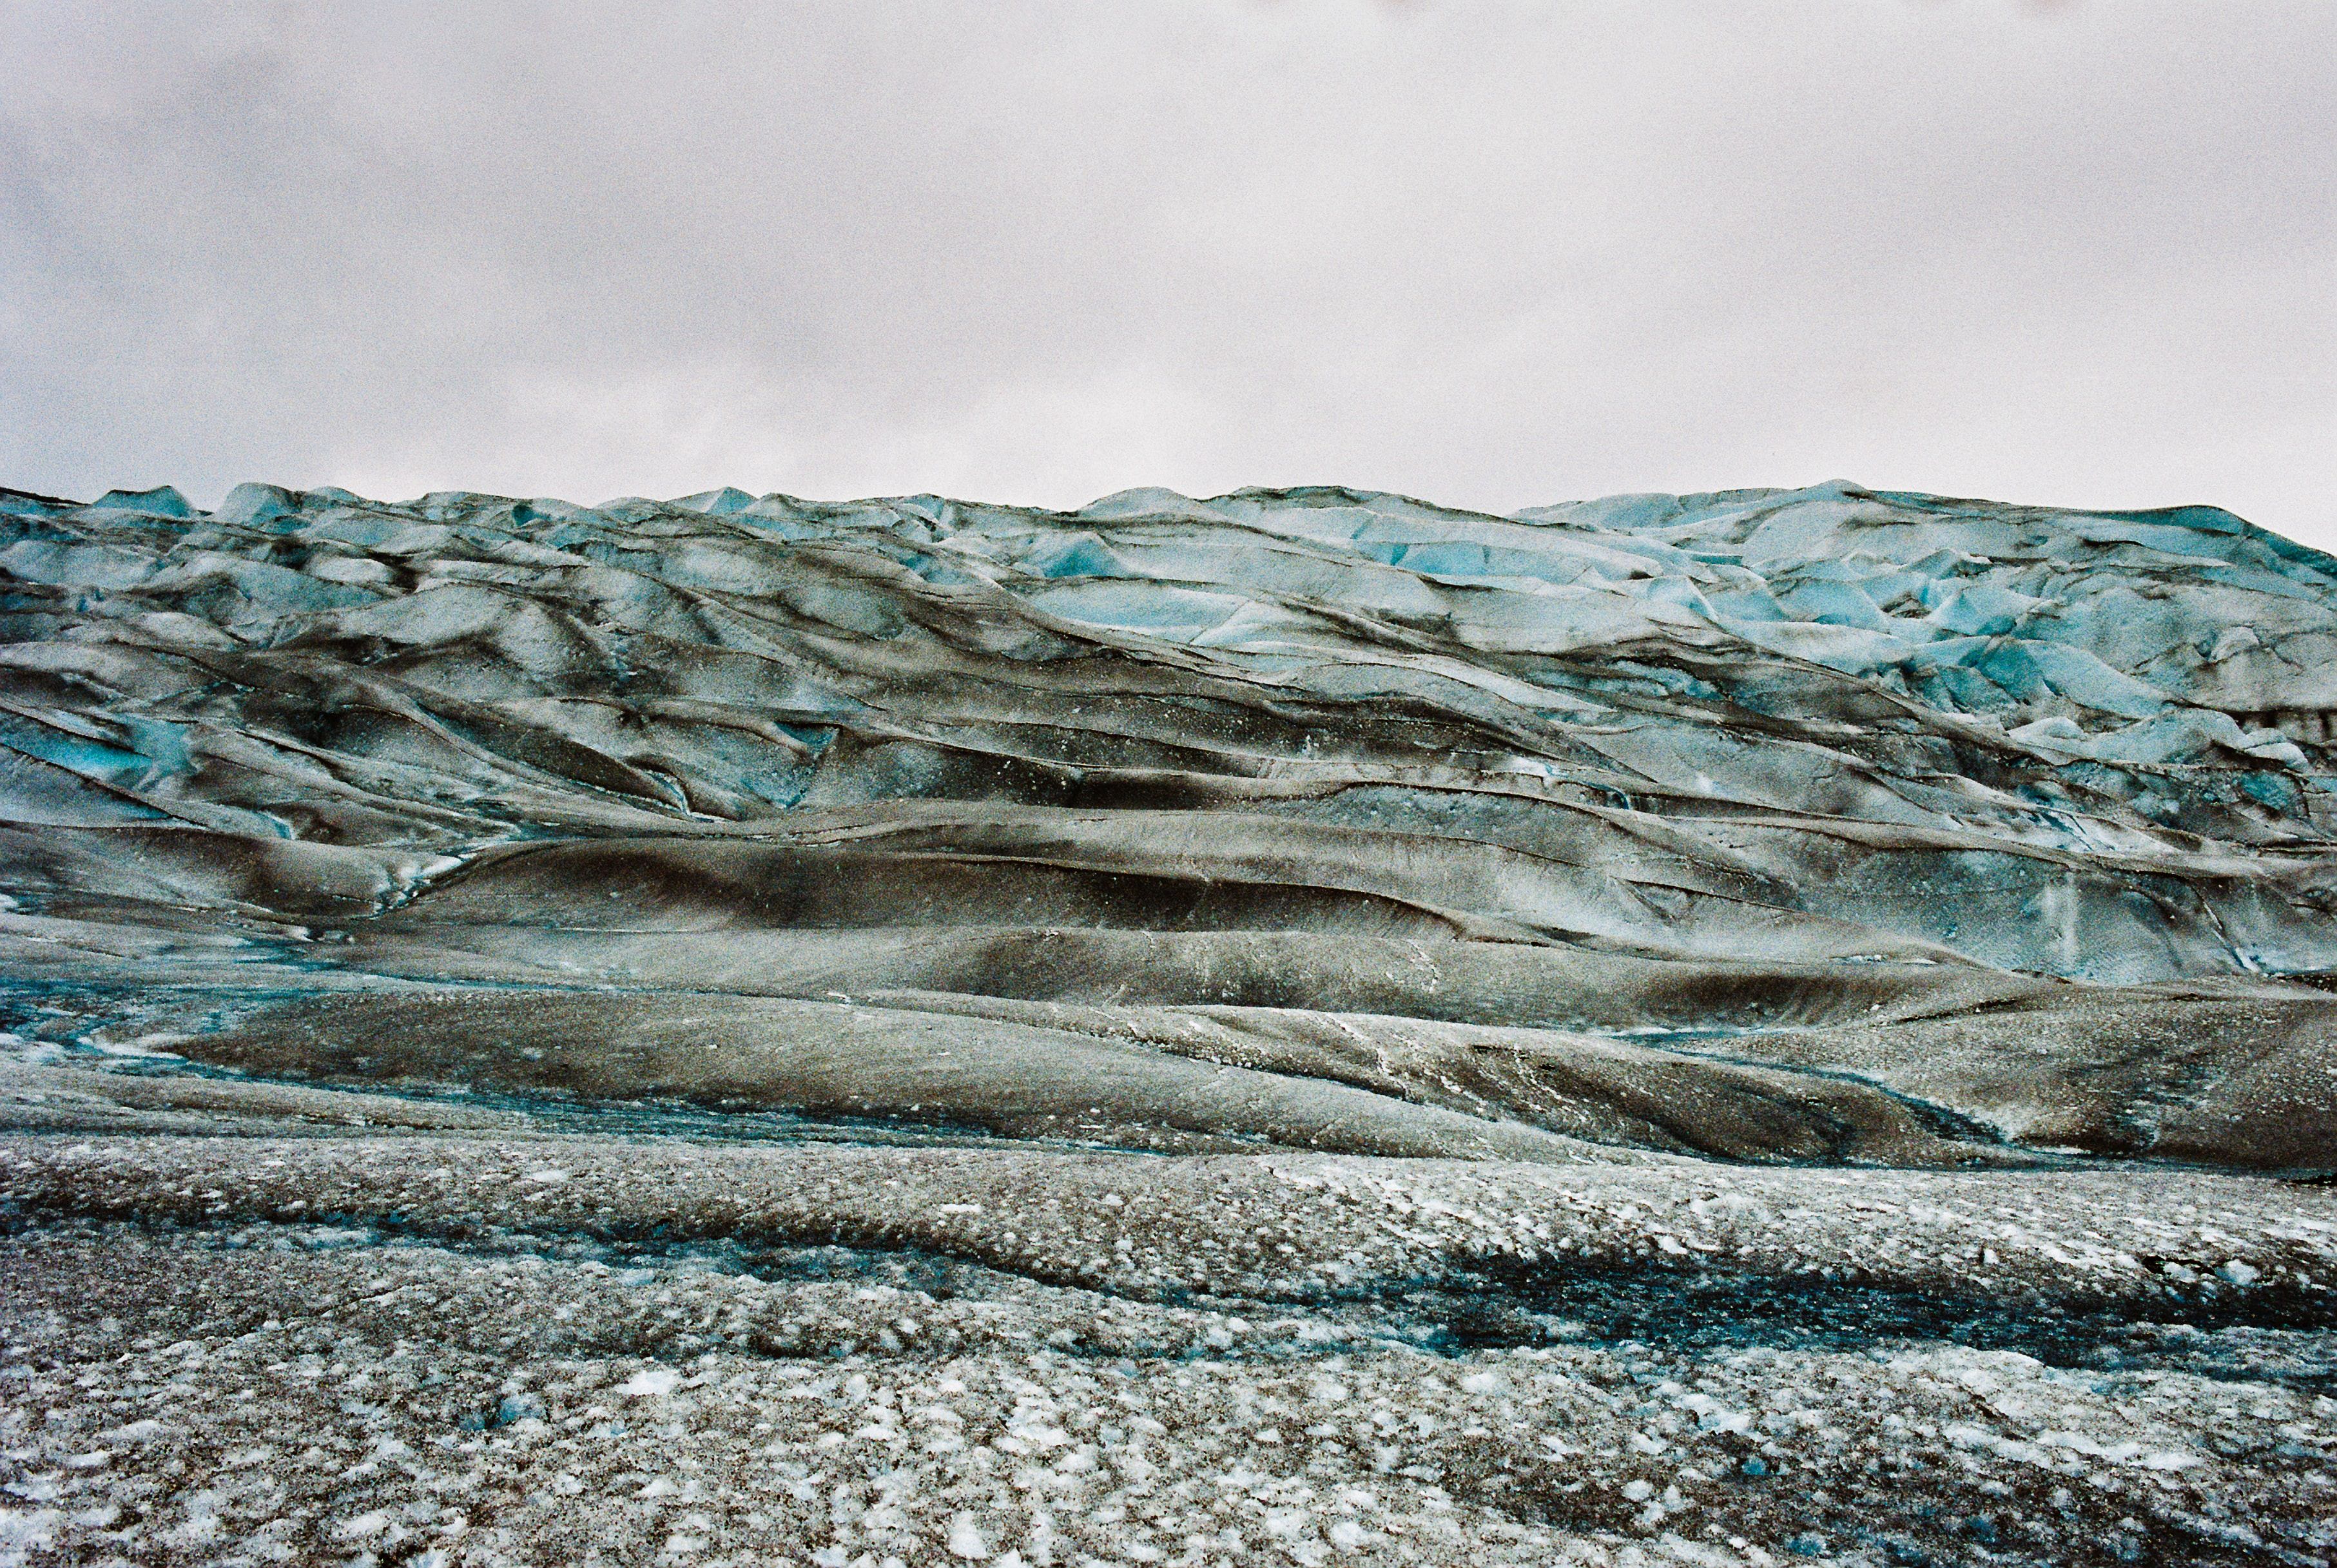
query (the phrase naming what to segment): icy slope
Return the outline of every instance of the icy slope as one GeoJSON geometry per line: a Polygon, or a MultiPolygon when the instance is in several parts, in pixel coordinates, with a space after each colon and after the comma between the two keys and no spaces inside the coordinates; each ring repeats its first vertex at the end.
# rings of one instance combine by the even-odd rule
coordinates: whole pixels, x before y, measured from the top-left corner
{"type": "MultiPolygon", "coordinates": [[[[436,858],[544,833],[778,836],[895,855],[970,844],[1032,869],[980,874],[999,898],[1063,906],[1066,925],[1145,926],[1076,870],[1150,877],[1170,869],[1291,890],[1281,927],[1524,935],[1662,955],[1920,954],[2119,979],[2328,965],[2325,767],[2337,692],[2337,564],[2205,507],[2135,515],[2067,513],[1867,493],[1839,484],[1800,492],[1619,498],[1496,519],[1350,492],[1246,493],[1207,503],[1140,491],[1061,515],[920,499],[826,506],[733,493],[586,508],[454,494],[400,506],[246,485],[207,517],[165,489],[72,508],[11,495],[5,528],[11,817],[69,828],[191,828],[328,849],[196,850],[157,858],[242,861],[233,893],[363,911],[431,873],[436,858]]],[[[1180,928],[1255,925],[1201,897],[1180,928]]]]}
{"type": "MultiPolygon", "coordinates": [[[[2095,514],[1879,493],[1836,483],[1803,491],[1615,498],[1497,518],[1347,490],[1117,495],[1067,514],[914,498],[826,505],[732,492],[591,507],[455,493],[399,505],[246,485],[207,515],[167,488],[76,504],[0,496],[0,884],[17,903],[18,970],[117,985],[168,970],[210,1001],[168,1028],[269,1038],[287,992],[423,980],[723,995],[714,1030],[762,1039],[781,1015],[745,997],[786,997],[993,1040],[935,1085],[913,1073],[858,1109],[1029,1128],[1077,1122],[1099,1074],[1131,1087],[1133,1126],[1203,1138],[1271,1126],[1360,1128],[1358,1149],[1481,1152],[1444,1114],[1525,1122],[1501,1133],[1806,1158],[1963,1159],[1988,1136],[2289,1165],[2331,1119],[2309,1092],[2329,1051],[2315,995],[2254,977],[2337,969],[2328,716],[2337,699],[2337,563],[2208,508],[2095,514]],[[2016,1010],[2020,1040],[1909,1060],[1892,1023],[1982,1007],[2016,1010]],[[1191,1060],[1260,1073],[1238,1113],[1203,1112],[1177,1076],[1191,1060]],[[1019,1053],[1041,1037],[1084,1063],[1060,1106],[1031,1099],[1019,1053]],[[1657,1036],[1627,1064],[1618,1032],[1794,1027],[1817,1038],[1657,1036]],[[2125,1007],[2176,1008],[2165,1044],[2135,1060],[2125,1007]],[[2071,990],[2039,976],[2162,988],[2146,995],[2071,990]]],[[[699,1073],[703,1091],[847,1109],[797,1056],[750,1085],[699,1073]]],[[[440,991],[398,1004],[456,1032],[471,1003],[440,991]]]]}

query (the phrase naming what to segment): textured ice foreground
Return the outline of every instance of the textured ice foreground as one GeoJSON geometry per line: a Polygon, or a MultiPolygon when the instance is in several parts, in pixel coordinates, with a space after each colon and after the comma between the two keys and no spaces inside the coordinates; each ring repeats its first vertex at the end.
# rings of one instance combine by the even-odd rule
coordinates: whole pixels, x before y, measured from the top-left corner
{"type": "Polygon", "coordinates": [[[2337,1558],[2337,1226],[2332,819],[2337,563],[2211,509],[2085,514],[1832,486],[1610,500],[1495,518],[1348,491],[1125,494],[1065,515],[919,498],[828,505],[732,493],[595,507],[450,494],[401,505],[247,485],[206,515],[166,488],[76,505],[0,491],[0,1561],[1300,1563],[2303,1562],[2337,1558]]]}

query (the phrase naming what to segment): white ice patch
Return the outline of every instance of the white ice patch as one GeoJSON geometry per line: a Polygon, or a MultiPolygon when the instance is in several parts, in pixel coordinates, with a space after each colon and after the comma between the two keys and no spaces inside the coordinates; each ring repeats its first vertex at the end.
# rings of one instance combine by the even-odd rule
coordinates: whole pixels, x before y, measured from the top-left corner
{"type": "Polygon", "coordinates": [[[682,1380],[682,1373],[671,1368],[660,1367],[641,1370],[617,1387],[616,1392],[623,1396],[633,1397],[667,1396],[673,1392],[682,1380]]]}
{"type": "Polygon", "coordinates": [[[985,1561],[992,1555],[991,1549],[973,1518],[962,1513],[953,1519],[947,1539],[947,1549],[953,1556],[968,1561],[985,1561]]]}

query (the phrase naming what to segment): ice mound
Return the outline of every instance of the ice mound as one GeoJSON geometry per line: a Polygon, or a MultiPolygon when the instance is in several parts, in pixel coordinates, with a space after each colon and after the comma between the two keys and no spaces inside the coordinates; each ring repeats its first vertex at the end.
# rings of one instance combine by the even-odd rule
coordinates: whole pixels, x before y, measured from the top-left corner
{"type": "Polygon", "coordinates": [[[1067,514],[921,496],[832,505],[730,490],[593,506],[447,492],[401,504],[247,484],[206,515],[166,485],[80,505],[11,492],[0,514],[0,869],[28,988],[174,979],[196,1055],[314,1073],[431,1074],[535,1092],[507,1046],[521,1023],[463,987],[543,987],[542,1019],[614,983],[638,1013],[568,1084],[1016,1130],[1110,1126],[1114,1140],[1260,1138],[1359,1152],[1565,1153],[1571,1139],[1675,1152],[1956,1163],[2011,1141],[2280,1167],[2329,1163],[2326,1103],[2292,1100],[2329,1058],[2319,995],[2277,980],[2337,969],[2329,780],[2337,694],[2337,563],[2210,508],[2081,514],[1829,485],[1802,490],[1625,496],[1492,517],[1360,491],[1123,492],[1067,514]],[[651,1072],[639,1041],[699,1032],[777,1055],[754,1071],[651,1072]],[[1986,1006],[2018,1023],[1973,1032],[1893,1025],[1986,1006]],[[822,1066],[813,1047],[840,1028],[865,1043],[822,1066]],[[938,1078],[927,1038],[969,1042],[938,1078]],[[262,1042],[308,1039],[297,1063],[262,1042]]]}
{"type": "MultiPolygon", "coordinates": [[[[217,887],[253,906],[371,906],[412,893],[413,867],[546,836],[807,839],[824,811],[899,808],[949,842],[1019,830],[944,825],[944,801],[1041,838],[1072,832],[1117,875],[1278,885],[1291,909],[1269,929],[1372,922],[1692,957],[1923,956],[2111,981],[2329,967],[2325,777],[2337,692],[2337,563],[2209,508],[2095,514],[1882,494],[1837,483],[1803,491],[1612,498],[1494,518],[1345,490],[1239,493],[1205,502],[1140,489],[1061,514],[919,498],[836,505],[725,492],[596,508],[449,493],[399,505],[248,484],[206,517],[166,486],[75,506],[13,493],[5,521],[8,813],[62,852],[132,824],[316,847],[315,853],[173,843],[188,879],[224,858],[301,860],[280,891],[217,887]],[[1125,808],[1153,802],[1211,845],[1110,847],[1125,808]],[[1260,865],[1259,838],[1345,867],[1260,865]]],[[[1096,907],[1057,924],[1159,926],[1096,907]]]]}

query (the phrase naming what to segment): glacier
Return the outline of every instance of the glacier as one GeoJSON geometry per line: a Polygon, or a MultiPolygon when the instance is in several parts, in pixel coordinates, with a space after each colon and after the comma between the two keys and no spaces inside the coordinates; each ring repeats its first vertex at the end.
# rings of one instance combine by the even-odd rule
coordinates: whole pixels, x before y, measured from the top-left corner
{"type": "Polygon", "coordinates": [[[0,1559],[495,1561],[1113,1562],[2332,1562],[2337,1494],[2337,561],[2210,506],[2087,513],[1831,484],[1799,489],[1618,496],[1492,515],[1344,487],[1113,495],[1070,513],[918,495],[832,504],[732,490],[593,505],[447,491],[401,503],[252,483],[206,512],[167,485],[76,501],[0,489],[0,1314],[11,1338],[0,1559]],[[209,1456],[154,1494],[162,1440],[209,1456]]]}

